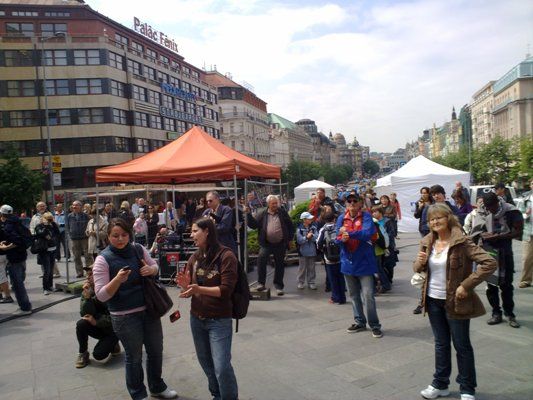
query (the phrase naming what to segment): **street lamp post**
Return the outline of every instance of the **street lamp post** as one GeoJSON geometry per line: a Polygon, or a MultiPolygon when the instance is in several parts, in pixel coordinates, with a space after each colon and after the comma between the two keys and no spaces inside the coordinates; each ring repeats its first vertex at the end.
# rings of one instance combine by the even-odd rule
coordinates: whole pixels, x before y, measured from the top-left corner
{"type": "Polygon", "coordinates": [[[65,33],[61,32],[58,32],[53,35],[40,38],[41,48],[41,63],[43,74],[43,89],[45,108],[45,120],[46,126],[47,144],[48,166],[49,183],[50,187],[51,200],[52,210],[56,209],[55,208],[55,198],[53,177],[52,156],[52,151],[50,129],[49,119],[48,102],[47,89],[46,85],[47,81],[46,74],[46,60],[44,46],[44,42],[50,38],[65,37],[65,33]]]}

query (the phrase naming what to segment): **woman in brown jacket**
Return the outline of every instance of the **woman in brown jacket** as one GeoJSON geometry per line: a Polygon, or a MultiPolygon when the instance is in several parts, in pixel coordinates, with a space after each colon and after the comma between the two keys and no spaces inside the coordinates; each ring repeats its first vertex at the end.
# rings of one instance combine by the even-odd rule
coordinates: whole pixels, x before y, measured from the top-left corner
{"type": "Polygon", "coordinates": [[[444,204],[437,204],[429,206],[428,217],[430,233],[421,240],[421,248],[413,267],[415,272],[428,272],[422,293],[422,305],[428,313],[435,340],[435,363],[436,369],[432,384],[420,392],[423,398],[430,399],[449,395],[448,385],[451,372],[451,341],[453,341],[456,352],[459,372],[456,380],[460,386],[461,400],[474,400],[476,381],[474,355],[469,336],[470,319],[484,314],[485,310],[481,300],[474,291],[475,287],[492,274],[496,267],[496,261],[467,237],[463,235],[459,222],[448,207],[444,204]],[[473,261],[478,265],[474,272],[472,265],[473,261]]]}
{"type": "Polygon", "coordinates": [[[208,387],[213,398],[224,400],[236,400],[238,396],[237,382],[231,362],[232,328],[232,303],[231,298],[237,279],[237,260],[231,249],[220,245],[217,239],[216,228],[211,218],[202,218],[193,223],[191,230],[191,236],[198,249],[189,259],[185,271],[178,274],[177,283],[183,290],[179,297],[192,297],[190,323],[197,356],[198,360],[208,379],[208,387]]]}

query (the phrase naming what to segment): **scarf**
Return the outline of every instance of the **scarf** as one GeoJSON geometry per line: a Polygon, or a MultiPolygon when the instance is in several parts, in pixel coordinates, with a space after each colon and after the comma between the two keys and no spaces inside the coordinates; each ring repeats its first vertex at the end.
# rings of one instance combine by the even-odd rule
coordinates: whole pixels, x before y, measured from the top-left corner
{"type": "Polygon", "coordinates": [[[135,256],[136,256],[134,246],[130,243],[128,243],[124,248],[120,249],[119,249],[115,247],[110,244],[109,249],[115,254],[121,257],[122,258],[129,258],[135,256]]]}
{"type": "Polygon", "coordinates": [[[494,232],[503,234],[511,232],[511,227],[509,226],[505,217],[506,213],[510,211],[517,210],[515,206],[506,202],[501,198],[499,198],[499,202],[498,211],[492,215],[492,218],[487,218],[486,228],[487,226],[487,232],[494,233],[494,232]]]}

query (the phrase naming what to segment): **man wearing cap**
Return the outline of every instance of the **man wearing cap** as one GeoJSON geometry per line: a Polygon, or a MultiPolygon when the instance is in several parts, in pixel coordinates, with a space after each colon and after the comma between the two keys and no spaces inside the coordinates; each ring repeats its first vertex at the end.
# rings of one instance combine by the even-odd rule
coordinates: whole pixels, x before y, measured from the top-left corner
{"type": "Polygon", "coordinates": [[[13,208],[7,204],[0,207],[0,218],[1,224],[0,229],[4,230],[4,241],[0,243],[0,250],[5,251],[7,260],[7,269],[11,282],[12,288],[20,308],[13,313],[16,315],[28,315],[32,313],[32,306],[29,300],[25,286],[26,265],[27,253],[23,230],[24,228],[19,218],[13,214],[13,208]]]}
{"type": "Polygon", "coordinates": [[[372,240],[376,235],[376,229],[370,213],[362,210],[362,201],[358,194],[349,194],[346,200],[347,211],[338,217],[336,225],[337,235],[337,242],[341,249],[341,271],[344,275],[350,298],[352,303],[355,322],[346,331],[350,333],[360,332],[366,330],[367,321],[372,331],[372,336],[376,338],[382,337],[381,325],[378,318],[374,294],[374,275],[377,271],[377,267],[372,240]]]}
{"type": "MultiPolygon", "coordinates": [[[[252,229],[258,229],[258,240],[260,247],[259,255],[257,259],[258,273],[258,285],[256,289],[259,291],[265,290],[266,276],[266,267],[268,258],[272,254],[274,258],[275,271],[274,276],[274,285],[277,291],[278,296],[284,295],[284,262],[286,250],[290,241],[294,236],[294,227],[288,214],[284,209],[280,207],[278,197],[274,195],[269,195],[266,200],[268,207],[257,212],[256,216],[249,214],[247,218],[248,227],[252,229]]],[[[250,209],[245,207],[244,212],[249,213],[250,209]]]]}

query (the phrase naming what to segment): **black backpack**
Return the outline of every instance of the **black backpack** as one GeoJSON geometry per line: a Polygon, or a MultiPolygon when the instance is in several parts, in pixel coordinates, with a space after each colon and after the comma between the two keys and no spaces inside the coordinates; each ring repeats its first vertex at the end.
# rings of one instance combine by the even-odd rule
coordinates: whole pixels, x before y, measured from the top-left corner
{"type": "Polygon", "coordinates": [[[23,240],[25,248],[27,249],[31,247],[34,241],[34,239],[30,231],[26,226],[19,222],[17,225],[17,229],[16,227],[17,232],[23,240]]]}
{"type": "Polygon", "coordinates": [[[336,263],[340,261],[340,246],[336,242],[336,231],[334,225],[324,230],[324,239],[323,251],[324,255],[328,261],[336,263]]]}
{"type": "MultiPolygon", "coordinates": [[[[237,281],[231,296],[232,304],[232,318],[236,320],[236,333],[238,332],[239,320],[246,317],[251,297],[247,275],[241,262],[237,260],[237,281]]],[[[220,262],[223,253],[222,252],[219,258],[217,267],[220,269],[220,262]]],[[[231,251],[230,249],[225,251],[231,251]]]]}

